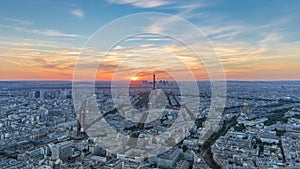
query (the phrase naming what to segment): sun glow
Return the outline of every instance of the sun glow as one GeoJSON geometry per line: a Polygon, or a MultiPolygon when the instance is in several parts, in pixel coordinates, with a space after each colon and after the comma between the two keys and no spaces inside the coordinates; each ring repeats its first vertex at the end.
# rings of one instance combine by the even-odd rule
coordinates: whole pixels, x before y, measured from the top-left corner
{"type": "Polygon", "coordinates": [[[137,76],[132,76],[131,79],[133,81],[135,81],[139,79],[137,76]]]}

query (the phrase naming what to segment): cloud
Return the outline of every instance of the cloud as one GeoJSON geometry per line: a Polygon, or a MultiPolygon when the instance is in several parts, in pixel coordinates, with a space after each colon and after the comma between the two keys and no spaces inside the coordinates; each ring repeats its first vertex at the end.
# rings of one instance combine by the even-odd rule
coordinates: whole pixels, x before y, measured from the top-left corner
{"type": "MultiPolygon", "coordinates": [[[[209,21],[198,23],[199,28],[214,42],[216,52],[220,55],[220,60],[224,66],[224,70],[228,79],[251,79],[280,78],[284,79],[289,78],[299,78],[299,50],[300,41],[294,42],[284,41],[291,35],[287,32],[282,31],[288,19],[276,20],[268,23],[253,25],[239,21],[227,21],[226,17],[221,19],[213,15],[206,15],[209,21]]],[[[205,70],[197,57],[192,57],[195,55],[183,46],[162,42],[168,39],[159,37],[153,36],[137,36],[125,40],[125,45],[120,44],[107,54],[103,61],[98,74],[102,79],[110,79],[120,62],[130,55],[127,67],[121,68],[124,72],[124,76],[134,70],[135,66],[152,65],[163,66],[176,73],[184,70],[182,65],[172,60],[171,56],[152,53],[143,53],[139,55],[140,50],[157,48],[174,54],[188,66],[195,74],[198,73],[202,78],[205,70]],[[148,41],[141,44],[146,38],[148,41]],[[138,45],[133,44],[136,40],[138,45]],[[131,43],[134,47],[128,46],[131,43]],[[144,57],[140,56],[147,56],[146,61],[144,57]]],[[[57,42],[37,42],[30,40],[21,42],[22,38],[13,44],[10,37],[4,40],[1,36],[0,49],[4,49],[0,56],[0,61],[4,61],[0,65],[8,67],[4,64],[8,62],[10,67],[22,69],[35,70],[29,73],[35,77],[40,72],[46,73],[51,72],[52,77],[57,77],[63,72],[65,78],[71,78],[76,59],[81,49],[76,50],[67,48],[70,44],[63,45],[57,42]],[[6,46],[11,45],[10,49],[6,46]],[[63,47],[67,49],[60,49],[63,47]]],[[[179,20],[174,17],[165,17],[157,20],[149,20],[149,27],[144,28],[146,32],[159,32],[173,28],[179,20]]],[[[0,25],[0,28],[12,28],[16,30],[47,36],[66,37],[77,37],[80,35],[74,34],[64,33],[57,30],[47,29],[30,29],[12,26],[0,25]]],[[[97,62],[98,56],[103,56],[106,52],[96,50],[83,56],[83,61],[78,65],[87,70],[92,69],[97,62]]],[[[195,35],[191,30],[183,29],[179,26],[175,27],[183,31],[191,39],[191,43],[202,48],[205,53],[206,47],[204,43],[192,41],[195,35]]],[[[194,9],[193,5],[182,7],[184,9],[189,8],[194,9]]],[[[10,76],[14,76],[16,73],[11,70],[10,76]]]]}
{"type": "MultiPolygon", "coordinates": [[[[299,57],[299,46],[300,42],[288,43],[276,43],[276,46],[269,46],[267,41],[281,40],[273,37],[277,35],[273,33],[261,40],[262,45],[266,47],[264,48],[244,42],[215,42],[216,50],[221,57],[220,60],[223,64],[226,75],[229,79],[263,79],[267,77],[275,79],[278,78],[297,78],[299,73],[298,66],[300,62],[299,57]],[[263,72],[263,75],[260,75],[259,71],[263,72]]],[[[28,75],[32,75],[27,79],[34,78],[46,78],[41,75],[47,73],[47,78],[53,79],[57,77],[64,79],[71,79],[75,63],[80,50],[79,48],[72,48],[68,46],[61,50],[63,44],[59,44],[56,48],[51,47],[58,44],[51,42],[39,42],[30,44],[26,41],[20,44],[20,42],[13,43],[5,41],[0,41],[0,50],[4,43],[8,43],[0,55],[0,67],[6,66],[7,75],[2,75],[2,78],[13,78],[18,75],[14,72],[15,68],[21,72],[28,72],[28,74],[20,75],[16,78],[26,79],[28,75]],[[49,48],[40,48],[44,47],[52,46],[49,48]]],[[[128,48],[120,46],[118,50],[113,50],[109,52],[100,65],[97,75],[97,79],[107,80],[111,79],[115,71],[125,58],[127,64],[122,64],[120,68],[122,74],[126,78],[136,66],[145,66],[149,65],[155,67],[165,68],[169,71],[180,75],[184,79],[184,74],[185,66],[178,60],[172,60],[172,55],[163,54],[155,53],[154,45],[146,45],[134,48],[128,48]],[[144,46],[148,47],[145,51],[144,46]]],[[[172,45],[168,44],[157,44],[157,47],[163,51],[177,55],[180,60],[195,74],[195,76],[199,74],[199,78],[206,79],[206,70],[197,57],[189,49],[184,46],[172,45]]],[[[97,67],[99,59],[98,56],[106,54],[106,52],[96,49],[87,55],[91,57],[83,57],[77,64],[81,67],[83,71],[89,71],[97,67]]],[[[83,74],[82,78],[89,75],[83,74]]],[[[203,46],[200,44],[194,44],[198,46],[203,46]]]]}
{"type": "MultiPolygon", "coordinates": [[[[185,2],[172,1],[172,4],[168,4],[166,7],[163,8],[168,9],[172,9],[178,11],[180,11],[171,16],[163,16],[157,19],[157,18],[151,21],[154,22],[150,24],[144,31],[148,32],[153,32],[160,33],[167,29],[174,29],[173,26],[181,26],[182,21],[181,20],[180,18],[186,19],[189,18],[194,18],[194,17],[198,18],[204,14],[200,13],[202,14],[194,14],[197,13],[195,10],[209,5],[199,0],[198,1],[189,3],[189,4],[185,2]]],[[[150,19],[152,18],[147,18],[150,19]]]]}
{"type": "Polygon", "coordinates": [[[83,19],[85,15],[83,11],[79,9],[75,9],[71,11],[70,14],[81,19],[83,19]]]}
{"type": "Polygon", "coordinates": [[[20,27],[13,26],[9,25],[1,25],[0,23],[0,28],[15,29],[13,30],[24,32],[31,33],[39,35],[54,37],[66,37],[73,38],[80,37],[80,35],[76,34],[64,33],[60,31],[52,29],[31,29],[20,27]]]}
{"type": "Polygon", "coordinates": [[[148,0],[108,0],[108,2],[116,4],[128,4],[136,7],[143,8],[152,8],[161,6],[165,5],[170,4],[170,1],[164,0],[150,0],[152,1],[148,0]]]}
{"type": "Polygon", "coordinates": [[[57,30],[49,29],[42,30],[36,29],[29,31],[36,34],[44,35],[45,36],[60,37],[69,37],[73,38],[78,37],[81,35],[75,34],[70,34],[61,32],[57,30]]]}
{"type": "Polygon", "coordinates": [[[29,50],[40,51],[44,51],[44,49],[50,50],[49,49],[57,50],[73,48],[72,44],[60,41],[59,38],[57,41],[45,40],[28,38],[14,37],[1,37],[0,40],[0,49],[4,49],[8,47],[21,48],[26,48],[29,50]]]}
{"type": "Polygon", "coordinates": [[[30,25],[34,23],[31,21],[24,20],[12,18],[3,18],[6,20],[17,24],[24,25],[30,25]]]}
{"type": "Polygon", "coordinates": [[[163,16],[159,18],[154,20],[153,23],[152,23],[147,27],[146,27],[144,31],[146,32],[163,33],[166,29],[170,29],[171,26],[175,26],[173,25],[180,22],[180,18],[179,18],[176,16],[163,16]]]}

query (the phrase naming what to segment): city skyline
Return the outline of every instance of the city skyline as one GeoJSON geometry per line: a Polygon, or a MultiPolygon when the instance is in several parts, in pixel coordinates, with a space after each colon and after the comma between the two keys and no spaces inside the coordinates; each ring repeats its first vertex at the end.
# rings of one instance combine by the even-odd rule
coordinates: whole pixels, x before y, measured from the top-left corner
{"type": "Polygon", "coordinates": [[[211,168],[215,169],[300,168],[300,38],[300,0],[211,0],[90,0],[55,0],[1,1],[0,13],[0,168],[15,169],[63,169],[67,168],[102,169],[188,169],[211,168]]]}
{"type": "MultiPolygon", "coordinates": [[[[182,17],[199,28],[212,42],[223,66],[226,79],[231,80],[300,80],[299,76],[300,70],[299,44],[300,26],[300,15],[297,9],[299,1],[292,1],[286,2],[273,0],[257,1],[225,1],[221,0],[209,2],[199,0],[186,2],[163,0],[146,1],[124,0],[112,0],[92,2],[76,1],[46,1],[40,2],[31,0],[26,2],[14,1],[1,4],[0,11],[0,80],[71,80],[78,55],[89,37],[100,28],[114,20],[131,14],[145,12],[154,12],[165,13],[182,17]]],[[[130,54],[145,48],[153,50],[158,47],[174,54],[181,54],[187,57],[182,58],[198,80],[208,80],[208,74],[202,64],[197,60],[180,44],[172,43],[166,39],[137,39],[134,37],[115,46],[109,57],[104,60],[102,70],[98,70],[96,80],[111,80],[120,60],[130,54]]],[[[177,21],[170,17],[162,18],[162,21],[152,20],[140,20],[135,22],[142,22],[149,26],[140,29],[145,31],[158,33],[171,27],[177,21]]],[[[150,56],[156,60],[157,64],[172,65],[171,67],[165,67],[171,72],[176,72],[183,81],[182,66],[177,62],[167,63],[159,61],[160,56],[150,56]]],[[[143,73],[147,76],[158,69],[151,68],[143,73]]],[[[126,68],[130,69],[135,68],[130,63],[137,64],[136,60],[131,60],[126,68]]],[[[126,76],[120,75],[125,78],[120,80],[131,80],[134,75],[126,76]]],[[[93,62],[93,57],[90,62],[82,63],[88,66],[93,62]]],[[[202,42],[195,42],[194,46],[199,46],[202,42]]],[[[100,53],[106,52],[100,50],[103,44],[99,43],[100,53]]],[[[164,55],[164,60],[168,60],[170,56],[164,55]]],[[[142,74],[139,78],[144,79],[142,74]]],[[[146,63],[151,63],[148,59],[146,63]]]]}

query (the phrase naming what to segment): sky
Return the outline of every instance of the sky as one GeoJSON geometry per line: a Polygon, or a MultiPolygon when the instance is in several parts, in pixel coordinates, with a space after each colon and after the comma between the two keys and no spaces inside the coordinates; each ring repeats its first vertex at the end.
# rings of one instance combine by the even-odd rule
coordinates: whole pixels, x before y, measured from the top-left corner
{"type": "Polygon", "coordinates": [[[222,72],[227,80],[300,80],[300,1],[296,0],[213,0],[209,1],[197,0],[95,0],[88,1],[35,0],[20,1],[16,0],[3,0],[0,6],[0,80],[73,80],[74,71],[77,79],[85,79],[94,78],[98,80],[147,79],[153,72],[162,73],[161,79],[167,74],[179,79],[194,78],[200,80],[214,78],[214,74],[222,72]],[[133,35],[124,39],[120,39],[119,34],[125,31],[143,32],[143,35],[133,35]],[[152,12],[142,16],[130,17],[135,13],[152,12]],[[108,34],[101,34],[101,28],[109,28],[108,34]],[[193,49],[201,49],[199,53],[194,54],[193,49]],[[191,25],[195,26],[201,33],[197,32],[191,25]],[[123,17],[126,21],[120,25],[123,17]],[[113,45],[107,45],[119,41],[113,45]],[[175,36],[165,36],[166,34],[175,36]],[[111,50],[107,51],[110,46],[111,50]]]}

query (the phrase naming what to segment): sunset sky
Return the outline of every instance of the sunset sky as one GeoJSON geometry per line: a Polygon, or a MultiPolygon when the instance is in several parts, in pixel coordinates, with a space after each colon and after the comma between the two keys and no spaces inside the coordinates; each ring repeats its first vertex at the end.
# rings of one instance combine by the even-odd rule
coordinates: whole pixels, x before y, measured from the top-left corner
{"type": "MultiPolygon", "coordinates": [[[[3,0],[0,6],[0,80],[72,80],[75,64],[80,53],[88,40],[97,30],[114,20],[127,15],[144,12],[156,12],[176,15],[185,19],[196,26],[213,44],[216,56],[208,54],[207,57],[218,57],[223,66],[226,79],[231,80],[300,80],[300,0],[214,0],[210,1],[194,0],[96,0],[89,1],[33,0],[3,0]]],[[[156,37],[131,37],[120,42],[108,53],[100,48],[121,29],[130,29],[134,23],[142,23],[147,26],[140,31],[160,33],[166,30],[177,28],[182,30],[182,34],[190,37],[192,42],[195,33],[178,26],[177,20],[168,16],[157,19],[142,18],[133,20],[131,24],[126,24],[110,31],[112,35],[97,39],[98,50],[91,49],[91,56],[80,62],[81,68],[89,69],[91,65],[98,64],[97,56],[107,54],[100,65],[96,76],[98,80],[125,79],[133,79],[135,72],[139,76],[151,76],[151,72],[163,72],[167,70],[168,75],[174,73],[180,79],[187,77],[185,73],[187,69],[198,79],[208,79],[208,74],[202,62],[185,46],[168,38],[156,37]]],[[[191,44],[205,50],[208,46],[200,41],[196,41],[191,44]]],[[[82,80],[86,76],[82,73],[82,80]]]]}

